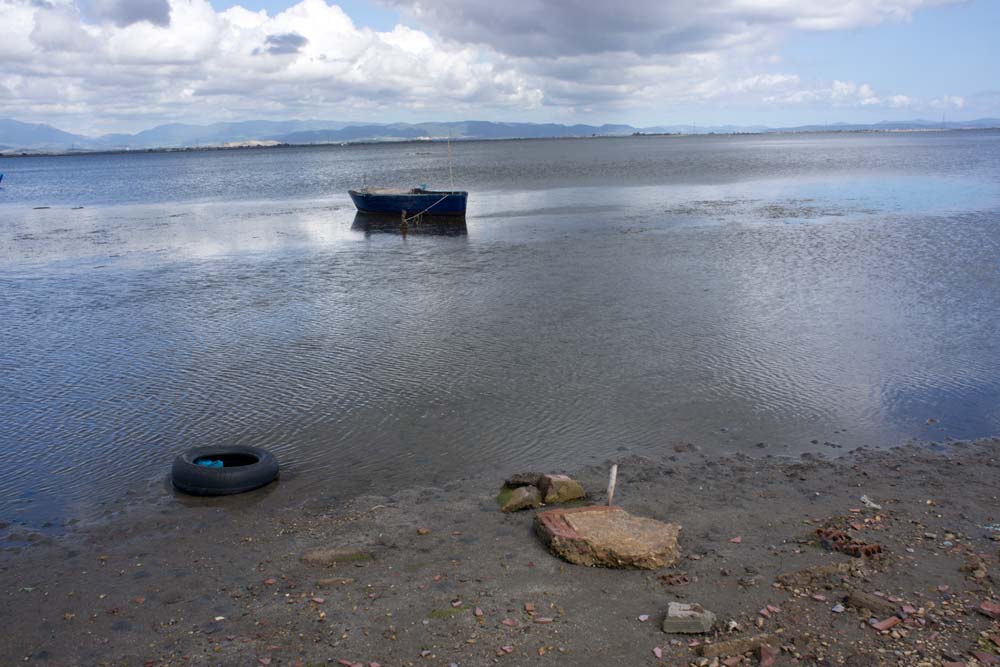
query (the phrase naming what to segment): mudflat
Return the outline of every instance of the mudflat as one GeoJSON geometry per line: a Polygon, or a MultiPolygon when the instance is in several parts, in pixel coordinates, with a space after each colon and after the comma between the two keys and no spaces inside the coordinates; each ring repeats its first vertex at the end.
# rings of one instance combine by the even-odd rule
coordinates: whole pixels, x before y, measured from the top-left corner
{"type": "MultiPolygon", "coordinates": [[[[835,460],[810,454],[799,459],[710,455],[689,443],[666,444],[659,459],[622,454],[615,503],[635,515],[681,524],[679,563],[656,571],[604,569],[572,565],[551,555],[532,530],[535,511],[501,514],[494,499],[502,480],[486,476],[458,479],[434,488],[387,489],[337,505],[312,488],[306,498],[298,497],[295,478],[240,497],[189,500],[163,490],[164,502],[55,537],[21,533],[1,552],[0,661],[6,665],[462,665],[623,665],[756,664],[773,656],[756,638],[767,634],[778,665],[908,665],[993,664],[1000,642],[993,617],[1000,533],[999,439],[853,451],[835,460]],[[695,603],[718,615],[716,628],[704,635],[666,635],[660,627],[670,602],[695,603]],[[874,548],[857,557],[848,553],[851,544],[874,548]],[[750,647],[743,662],[725,652],[750,647]]],[[[564,471],[583,483],[593,503],[602,503],[608,467],[594,466],[564,471]]]]}

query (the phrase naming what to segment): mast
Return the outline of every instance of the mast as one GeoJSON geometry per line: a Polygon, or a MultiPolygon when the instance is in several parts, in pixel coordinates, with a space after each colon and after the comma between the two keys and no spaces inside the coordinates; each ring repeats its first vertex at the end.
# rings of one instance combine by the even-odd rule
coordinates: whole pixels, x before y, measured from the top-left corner
{"type": "Polygon", "coordinates": [[[452,162],[452,156],[450,140],[451,140],[451,128],[449,125],[449,132],[447,144],[448,152],[449,170],[450,186],[453,191],[454,189],[453,169],[452,162]]]}

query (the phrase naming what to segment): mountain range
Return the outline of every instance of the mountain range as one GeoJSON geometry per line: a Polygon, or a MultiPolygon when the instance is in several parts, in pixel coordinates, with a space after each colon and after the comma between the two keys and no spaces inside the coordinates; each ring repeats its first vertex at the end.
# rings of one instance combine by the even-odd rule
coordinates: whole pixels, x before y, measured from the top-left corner
{"type": "Polygon", "coordinates": [[[923,120],[887,121],[871,124],[854,124],[808,125],[778,128],[762,126],[713,126],[669,125],[639,128],[624,124],[584,125],[567,125],[547,123],[511,123],[479,121],[372,124],[324,120],[252,121],[214,123],[206,125],[166,124],[133,134],[110,134],[94,137],[69,133],[45,124],[27,123],[11,119],[0,119],[0,154],[23,153],[55,153],[91,151],[171,149],[286,144],[302,145],[337,143],[444,139],[449,137],[456,140],[578,137],[583,136],[622,136],[634,134],[676,134],[859,131],[903,131],[1000,128],[1000,118],[984,118],[971,121],[940,122],[923,120]]]}

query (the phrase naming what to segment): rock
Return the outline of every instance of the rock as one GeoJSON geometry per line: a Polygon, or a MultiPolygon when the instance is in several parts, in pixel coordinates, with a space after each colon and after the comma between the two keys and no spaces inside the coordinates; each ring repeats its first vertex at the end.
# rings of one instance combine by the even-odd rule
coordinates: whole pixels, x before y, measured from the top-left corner
{"type": "Polygon", "coordinates": [[[870,623],[873,628],[880,631],[885,631],[890,629],[901,622],[901,619],[897,616],[890,616],[881,621],[875,621],[875,619],[871,619],[870,623]]]}
{"type": "Polygon", "coordinates": [[[997,619],[1000,618],[1000,605],[990,600],[985,600],[975,609],[980,613],[993,619],[997,619]]]}
{"type": "Polygon", "coordinates": [[[326,567],[331,567],[339,563],[352,563],[368,561],[372,559],[372,555],[358,550],[346,548],[321,548],[309,551],[303,554],[299,559],[304,563],[311,565],[326,567]]]}
{"type": "Polygon", "coordinates": [[[532,509],[540,507],[542,502],[541,495],[538,489],[533,486],[523,486],[510,489],[504,489],[498,497],[501,512],[512,512],[527,509],[532,509]]]}
{"type": "Polygon", "coordinates": [[[703,657],[712,658],[723,656],[731,656],[742,655],[751,651],[757,650],[762,646],[778,646],[777,638],[771,635],[758,635],[753,637],[747,638],[736,639],[709,644],[705,644],[700,647],[700,653],[703,657]]]}
{"type": "Polygon", "coordinates": [[[777,657],[777,652],[776,648],[768,644],[761,644],[759,647],[759,667],[773,667],[777,657]]]}
{"type": "Polygon", "coordinates": [[[535,520],[535,531],[553,553],[572,563],[589,566],[624,568],[658,569],[675,563],[679,557],[677,541],[681,526],[631,515],[619,507],[589,506],[579,508],[555,509],[537,513],[535,520]]]}
{"type": "Polygon", "coordinates": [[[519,473],[512,476],[505,481],[504,486],[512,489],[525,486],[538,486],[543,475],[539,473],[519,473]]]}
{"type": "Polygon", "coordinates": [[[965,556],[965,561],[963,565],[960,569],[974,579],[984,579],[988,576],[988,572],[985,561],[978,554],[969,554],[965,556]]]}
{"type": "Polygon", "coordinates": [[[544,503],[551,504],[566,502],[573,500],[580,499],[585,497],[585,492],[582,486],[579,482],[564,475],[544,475],[540,479],[537,485],[541,493],[544,503]]]}
{"type": "Polygon", "coordinates": [[[716,621],[716,614],[704,609],[701,605],[675,602],[670,602],[662,624],[663,632],[671,634],[698,634],[710,632],[716,621]]]}
{"type": "Polygon", "coordinates": [[[866,609],[882,616],[888,616],[895,615],[899,610],[899,606],[888,600],[862,591],[851,591],[848,595],[845,601],[846,605],[858,609],[866,609]]]}

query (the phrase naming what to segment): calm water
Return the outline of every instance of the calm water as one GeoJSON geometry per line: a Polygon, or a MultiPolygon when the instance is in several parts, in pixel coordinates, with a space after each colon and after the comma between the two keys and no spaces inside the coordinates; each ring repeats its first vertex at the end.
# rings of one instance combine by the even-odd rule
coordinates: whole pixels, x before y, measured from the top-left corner
{"type": "Polygon", "coordinates": [[[655,138],[463,143],[454,145],[456,184],[473,192],[465,227],[415,227],[405,236],[357,222],[345,190],[360,183],[448,185],[445,146],[405,145],[0,160],[0,453],[0,522],[37,524],[89,517],[127,497],[171,502],[163,481],[176,452],[205,443],[242,443],[272,448],[283,462],[285,488],[350,493],[496,470],[559,468],[613,457],[620,448],[653,455],[682,440],[712,451],[836,454],[858,445],[889,446],[910,438],[938,440],[1000,434],[1000,132],[883,135],[655,138]]]}

